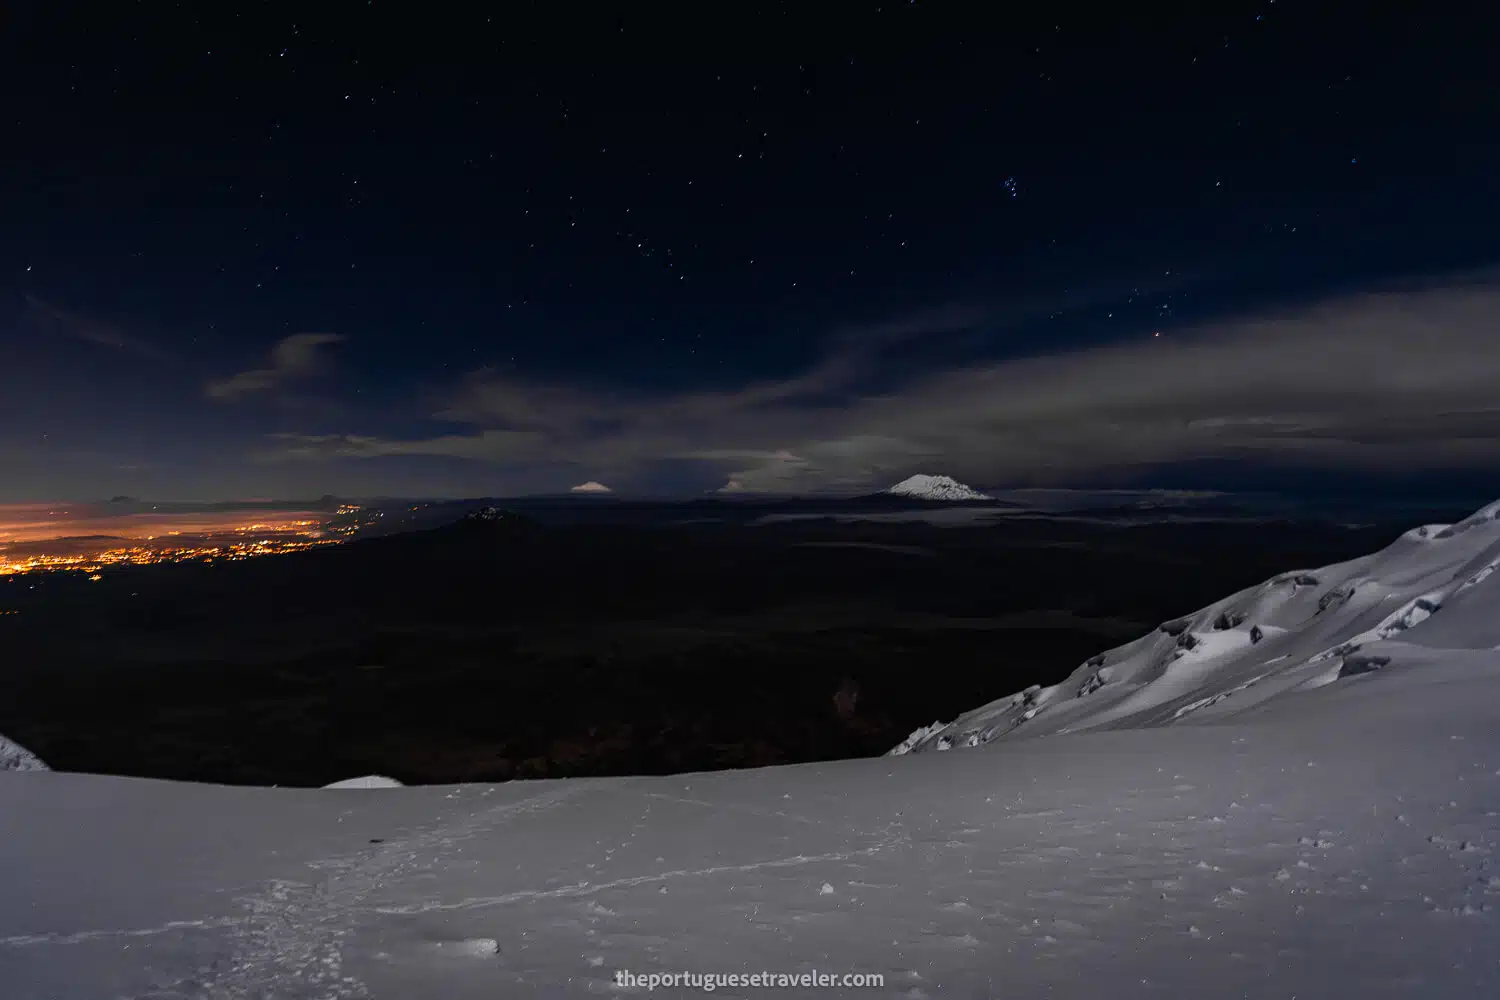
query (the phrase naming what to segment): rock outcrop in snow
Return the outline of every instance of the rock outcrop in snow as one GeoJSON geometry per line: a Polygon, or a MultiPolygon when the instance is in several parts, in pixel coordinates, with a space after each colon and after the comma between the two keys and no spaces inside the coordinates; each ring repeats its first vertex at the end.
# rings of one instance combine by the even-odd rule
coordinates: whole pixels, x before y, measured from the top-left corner
{"type": "Polygon", "coordinates": [[[941,501],[965,501],[990,499],[986,495],[979,493],[968,486],[944,475],[934,475],[916,474],[883,491],[887,494],[918,499],[941,501]]]}
{"type": "Polygon", "coordinates": [[[41,759],[20,745],[0,735],[0,771],[45,771],[50,769],[41,759]]]}
{"type": "Polygon", "coordinates": [[[1428,525],[1412,529],[1379,553],[1319,569],[1287,572],[1184,617],[1169,621],[1137,640],[1090,658],[1059,685],[1032,687],[969,712],[953,722],[922,727],[893,749],[892,754],[976,746],[996,740],[1095,729],[1139,728],[1220,719],[1266,703],[1383,669],[1413,668],[1458,656],[1491,658],[1500,672],[1500,584],[1493,576],[1500,563],[1500,501],[1453,525],[1428,525]]]}

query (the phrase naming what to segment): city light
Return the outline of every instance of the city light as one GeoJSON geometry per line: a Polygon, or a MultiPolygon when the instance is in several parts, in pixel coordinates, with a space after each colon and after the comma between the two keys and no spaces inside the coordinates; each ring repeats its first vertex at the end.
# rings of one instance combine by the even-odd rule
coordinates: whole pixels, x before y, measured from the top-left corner
{"type": "Polygon", "coordinates": [[[111,549],[84,555],[34,555],[0,562],[0,576],[14,575],[38,572],[72,571],[88,573],[96,581],[101,571],[110,567],[151,565],[192,561],[212,562],[241,560],[257,556],[284,554],[338,543],[344,539],[338,537],[318,538],[266,539],[222,545],[162,548],[139,546],[111,549]]]}
{"type": "MultiPolygon", "coordinates": [[[[217,545],[209,538],[188,544],[170,544],[168,540],[182,534],[179,530],[145,537],[141,543],[121,545],[90,553],[49,554],[45,552],[8,555],[0,550],[0,577],[47,572],[79,572],[96,582],[104,579],[104,573],[112,568],[198,561],[207,563],[237,561],[262,556],[286,554],[340,543],[357,533],[365,523],[353,521],[333,523],[308,519],[292,521],[259,522],[235,526],[216,533],[229,536],[217,545]]],[[[360,513],[363,508],[344,504],[336,514],[347,516],[360,513]]]]}

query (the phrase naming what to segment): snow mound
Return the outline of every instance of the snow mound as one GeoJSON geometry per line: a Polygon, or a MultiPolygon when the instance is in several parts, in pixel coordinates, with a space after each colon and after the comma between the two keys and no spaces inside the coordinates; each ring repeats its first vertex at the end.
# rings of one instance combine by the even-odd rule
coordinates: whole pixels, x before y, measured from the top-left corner
{"type": "Polygon", "coordinates": [[[1285,705],[1312,690],[1384,670],[1418,669],[1444,658],[1477,657],[1500,664],[1500,505],[1497,501],[1454,525],[1424,525],[1408,531],[1382,551],[1332,566],[1285,573],[1161,626],[1132,642],[1090,658],[1058,685],[1034,687],[972,710],[949,724],[920,727],[889,754],[978,746],[997,740],[1101,729],[1137,729],[1184,723],[1197,724],[1264,708],[1269,701],[1285,705]]]}
{"type": "Polygon", "coordinates": [[[0,771],[45,771],[50,769],[41,759],[20,745],[0,735],[0,771]]]}
{"type": "Polygon", "coordinates": [[[345,779],[323,786],[326,789],[359,789],[392,788],[404,787],[400,781],[381,775],[366,775],[363,776],[345,779]]]}
{"type": "Polygon", "coordinates": [[[891,495],[939,501],[985,500],[990,498],[945,475],[932,476],[918,473],[883,491],[891,495]]]}

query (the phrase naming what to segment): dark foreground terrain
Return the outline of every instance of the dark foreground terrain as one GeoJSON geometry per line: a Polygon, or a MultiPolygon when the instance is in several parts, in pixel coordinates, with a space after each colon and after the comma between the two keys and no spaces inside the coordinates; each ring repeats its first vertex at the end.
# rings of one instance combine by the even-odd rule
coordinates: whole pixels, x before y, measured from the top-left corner
{"type": "Polygon", "coordinates": [[[723,522],[549,524],[515,516],[359,541],[316,551],[233,564],[164,566],[117,572],[95,584],[74,576],[15,578],[0,584],[0,645],[5,680],[0,729],[57,768],[232,783],[311,785],[377,771],[410,783],[683,771],[881,754],[912,729],[1032,684],[1055,682],[1088,656],[1276,572],[1331,563],[1379,549],[1411,524],[1405,521],[1346,527],[1322,521],[1157,523],[1038,518],[952,526],[811,519],[762,524],[723,522]]]}

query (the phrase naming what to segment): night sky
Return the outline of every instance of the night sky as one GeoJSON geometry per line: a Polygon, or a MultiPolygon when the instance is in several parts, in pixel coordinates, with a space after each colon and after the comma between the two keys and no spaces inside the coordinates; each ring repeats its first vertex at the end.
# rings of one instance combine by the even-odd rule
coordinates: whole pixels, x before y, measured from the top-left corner
{"type": "Polygon", "coordinates": [[[0,500],[524,494],[602,481],[623,495],[862,492],[923,470],[981,485],[1268,485],[1309,476],[1411,481],[1500,469],[1500,84],[1491,25],[1461,18],[1462,5],[1242,3],[1164,5],[904,3],[750,5],[407,4],[375,3],[8,3],[0,21],[0,500]]]}

